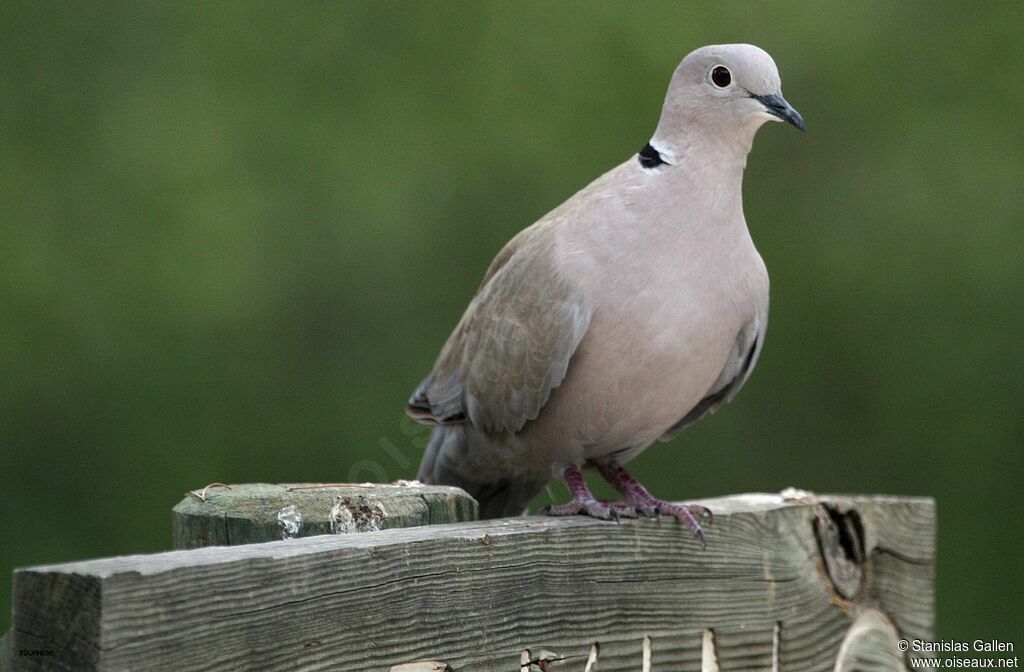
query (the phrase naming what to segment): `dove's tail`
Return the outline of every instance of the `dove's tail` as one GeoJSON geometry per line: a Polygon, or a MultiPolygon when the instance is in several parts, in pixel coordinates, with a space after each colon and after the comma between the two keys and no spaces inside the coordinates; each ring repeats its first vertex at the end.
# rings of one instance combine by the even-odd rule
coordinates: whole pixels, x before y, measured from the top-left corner
{"type": "Polygon", "coordinates": [[[464,425],[441,425],[434,428],[431,438],[423,457],[417,478],[422,482],[428,484],[456,486],[464,490],[478,502],[481,520],[523,515],[530,501],[544,488],[546,482],[516,480],[512,478],[488,478],[483,475],[467,475],[457,467],[467,464],[468,460],[464,459],[467,449],[464,425]]]}

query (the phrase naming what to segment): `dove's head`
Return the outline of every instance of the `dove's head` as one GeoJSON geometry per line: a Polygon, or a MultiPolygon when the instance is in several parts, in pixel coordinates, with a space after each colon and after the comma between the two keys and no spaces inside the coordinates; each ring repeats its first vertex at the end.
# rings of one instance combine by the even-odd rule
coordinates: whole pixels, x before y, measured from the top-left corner
{"type": "Polygon", "coordinates": [[[703,138],[719,138],[749,147],[755,132],[766,121],[784,121],[801,130],[805,129],[802,117],[782,96],[780,75],[774,61],[768,53],[752,44],[704,46],[687,55],[675,71],[669,87],[655,139],[676,146],[703,138]]]}

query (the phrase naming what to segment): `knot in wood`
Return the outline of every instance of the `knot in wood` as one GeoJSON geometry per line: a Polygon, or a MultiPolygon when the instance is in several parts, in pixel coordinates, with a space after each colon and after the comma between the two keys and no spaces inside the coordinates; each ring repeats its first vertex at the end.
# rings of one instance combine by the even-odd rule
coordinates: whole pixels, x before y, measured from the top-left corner
{"type": "Polygon", "coordinates": [[[864,528],[859,513],[854,509],[842,510],[838,504],[818,502],[815,506],[814,532],[828,577],[837,593],[845,599],[855,599],[861,591],[865,558],[864,528]]]}

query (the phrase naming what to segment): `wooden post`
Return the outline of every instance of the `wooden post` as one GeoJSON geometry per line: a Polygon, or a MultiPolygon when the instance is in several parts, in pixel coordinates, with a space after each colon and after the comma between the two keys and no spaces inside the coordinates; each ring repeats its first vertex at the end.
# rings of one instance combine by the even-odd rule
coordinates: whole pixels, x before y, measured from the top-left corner
{"type": "Polygon", "coordinates": [[[172,510],[173,549],[185,549],[216,545],[236,545],[351,531],[355,532],[474,520],[478,518],[477,503],[459,488],[400,482],[388,485],[368,484],[269,484],[215,485],[189,493],[172,510]]]}
{"type": "Polygon", "coordinates": [[[14,670],[115,670],[324,669],[368,672],[598,670],[605,672],[700,670],[783,672],[840,669],[900,669],[907,662],[897,647],[898,638],[928,640],[932,636],[935,512],[932,499],[863,496],[784,499],[777,495],[743,495],[702,501],[714,514],[706,551],[673,519],[608,522],[589,519],[529,517],[316,537],[230,547],[214,547],[19,569],[14,576],[14,670]],[[18,656],[19,650],[41,651],[48,655],[18,656]]]}

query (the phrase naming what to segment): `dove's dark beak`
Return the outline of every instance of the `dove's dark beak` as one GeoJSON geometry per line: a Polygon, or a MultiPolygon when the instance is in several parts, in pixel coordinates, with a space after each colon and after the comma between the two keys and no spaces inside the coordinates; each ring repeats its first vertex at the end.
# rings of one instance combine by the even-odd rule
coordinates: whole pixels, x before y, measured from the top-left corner
{"type": "Polygon", "coordinates": [[[792,107],[782,96],[773,94],[761,96],[753,95],[753,97],[764,105],[768,113],[792,125],[802,131],[806,131],[803,119],[799,112],[792,107]]]}

